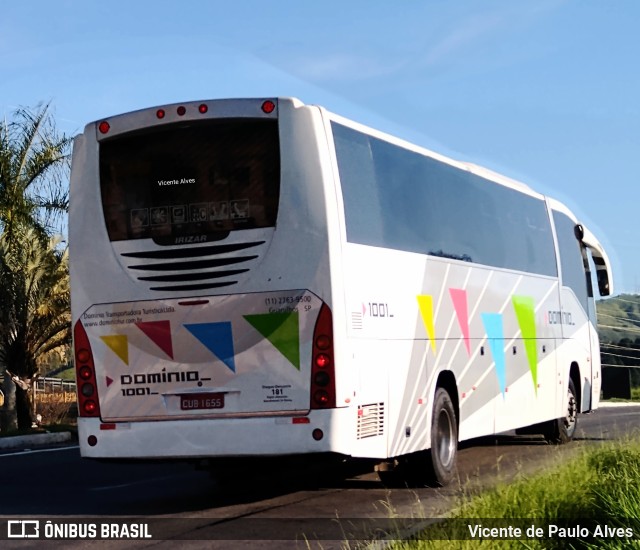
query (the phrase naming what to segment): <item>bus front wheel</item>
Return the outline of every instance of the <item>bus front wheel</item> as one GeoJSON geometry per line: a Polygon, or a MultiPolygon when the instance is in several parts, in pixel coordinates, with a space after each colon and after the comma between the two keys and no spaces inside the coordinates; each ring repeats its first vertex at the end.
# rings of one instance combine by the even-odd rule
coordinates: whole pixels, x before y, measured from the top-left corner
{"type": "Polygon", "coordinates": [[[431,426],[431,446],[428,463],[428,484],[436,486],[444,486],[451,482],[455,473],[458,438],[457,420],[454,406],[450,396],[446,389],[438,388],[435,393],[431,426]]]}

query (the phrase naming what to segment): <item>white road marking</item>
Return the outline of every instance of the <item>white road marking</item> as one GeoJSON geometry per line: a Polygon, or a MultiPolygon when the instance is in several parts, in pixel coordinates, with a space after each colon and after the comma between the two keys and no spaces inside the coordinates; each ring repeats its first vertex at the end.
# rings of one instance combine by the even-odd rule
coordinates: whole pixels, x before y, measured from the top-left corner
{"type": "Polygon", "coordinates": [[[41,449],[24,449],[19,451],[7,453],[1,453],[0,458],[4,457],[38,453],[51,452],[63,451],[75,449],[79,449],[78,445],[74,446],[64,447],[59,448],[41,449]]]}

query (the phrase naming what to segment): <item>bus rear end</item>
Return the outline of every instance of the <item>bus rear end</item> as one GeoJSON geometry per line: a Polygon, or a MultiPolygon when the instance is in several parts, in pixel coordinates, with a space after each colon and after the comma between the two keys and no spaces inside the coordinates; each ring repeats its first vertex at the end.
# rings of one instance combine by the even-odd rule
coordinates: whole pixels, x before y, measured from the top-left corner
{"type": "Polygon", "coordinates": [[[305,107],[294,100],[218,100],[165,106],[112,117],[88,125],[74,144],[71,189],[70,227],[72,310],[78,394],[80,448],[84,457],[110,459],[190,458],[296,454],[347,450],[340,447],[338,403],[349,402],[345,390],[337,392],[331,296],[331,217],[335,211],[322,144],[322,123],[317,109],[305,107]]]}

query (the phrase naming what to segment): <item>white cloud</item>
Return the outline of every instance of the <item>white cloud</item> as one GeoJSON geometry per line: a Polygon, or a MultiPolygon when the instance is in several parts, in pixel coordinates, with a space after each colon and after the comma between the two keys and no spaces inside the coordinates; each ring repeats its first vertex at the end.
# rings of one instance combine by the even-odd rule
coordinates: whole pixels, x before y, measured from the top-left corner
{"type": "Polygon", "coordinates": [[[335,53],[321,57],[311,55],[291,60],[288,64],[291,69],[295,68],[295,73],[299,76],[312,81],[341,80],[358,80],[383,77],[395,73],[404,63],[397,61],[392,63],[382,62],[377,58],[350,53],[335,53]]]}

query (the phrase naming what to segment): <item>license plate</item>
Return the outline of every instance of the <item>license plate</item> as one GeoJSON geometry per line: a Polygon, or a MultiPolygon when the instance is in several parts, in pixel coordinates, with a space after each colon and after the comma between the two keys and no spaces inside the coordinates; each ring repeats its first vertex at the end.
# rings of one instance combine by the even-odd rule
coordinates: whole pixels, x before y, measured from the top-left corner
{"type": "Polygon", "coordinates": [[[204,394],[186,394],[180,395],[180,410],[200,410],[219,409],[224,408],[225,401],[224,399],[225,393],[208,393],[204,394]]]}

